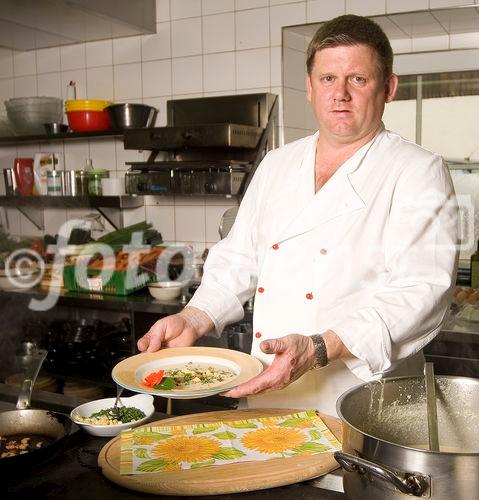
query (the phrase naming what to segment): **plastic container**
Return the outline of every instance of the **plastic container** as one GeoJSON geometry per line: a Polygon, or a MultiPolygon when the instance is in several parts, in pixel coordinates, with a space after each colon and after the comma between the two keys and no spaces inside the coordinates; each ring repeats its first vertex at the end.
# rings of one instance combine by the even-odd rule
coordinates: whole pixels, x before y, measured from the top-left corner
{"type": "Polygon", "coordinates": [[[27,196],[32,195],[33,191],[34,183],[34,172],[33,168],[34,158],[15,158],[14,163],[14,170],[17,186],[18,195],[27,196]]]}
{"type": "Polygon", "coordinates": [[[67,118],[70,129],[75,132],[109,130],[111,127],[110,119],[108,115],[105,111],[79,110],[67,111],[67,118]]]}
{"type": "Polygon", "coordinates": [[[105,169],[93,169],[88,171],[88,194],[95,196],[100,196],[103,194],[102,187],[102,179],[109,178],[109,171],[105,169]]]}
{"type": "Polygon", "coordinates": [[[111,101],[101,100],[84,100],[78,99],[80,100],[69,100],[65,101],[65,112],[72,111],[102,111],[108,106],[112,104],[111,101]]]}
{"type": "Polygon", "coordinates": [[[67,290],[72,291],[88,293],[94,293],[106,295],[113,295],[124,296],[132,293],[147,286],[150,281],[154,279],[154,275],[147,273],[140,273],[130,277],[131,283],[127,284],[127,275],[128,271],[114,271],[108,281],[104,282],[96,269],[87,269],[86,275],[78,276],[80,283],[77,282],[75,275],[75,265],[66,265],[64,268],[64,286],[67,290]]]}

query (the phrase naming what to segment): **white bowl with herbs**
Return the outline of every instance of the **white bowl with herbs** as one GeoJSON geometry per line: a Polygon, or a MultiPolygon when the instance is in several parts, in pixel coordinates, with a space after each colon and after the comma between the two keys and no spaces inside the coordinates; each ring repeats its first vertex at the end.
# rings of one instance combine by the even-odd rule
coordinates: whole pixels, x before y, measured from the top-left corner
{"type": "Polygon", "coordinates": [[[73,409],[70,414],[71,419],[86,432],[92,435],[109,437],[118,435],[122,431],[142,424],[148,421],[154,413],[153,396],[146,394],[139,394],[129,397],[122,397],[120,405],[114,410],[114,405],[116,398],[106,398],[92,401],[83,404],[73,409]]]}

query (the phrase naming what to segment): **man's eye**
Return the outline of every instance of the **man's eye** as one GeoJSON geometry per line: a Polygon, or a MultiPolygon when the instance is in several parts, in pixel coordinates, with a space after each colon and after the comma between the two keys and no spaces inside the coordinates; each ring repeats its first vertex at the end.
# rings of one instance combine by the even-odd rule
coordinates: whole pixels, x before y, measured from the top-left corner
{"type": "Polygon", "coordinates": [[[364,84],[366,81],[367,80],[363,77],[358,75],[356,75],[352,78],[354,83],[359,84],[364,84]]]}
{"type": "Polygon", "coordinates": [[[327,76],[323,76],[322,79],[323,82],[329,83],[333,81],[333,76],[329,75],[325,75],[327,76]]]}

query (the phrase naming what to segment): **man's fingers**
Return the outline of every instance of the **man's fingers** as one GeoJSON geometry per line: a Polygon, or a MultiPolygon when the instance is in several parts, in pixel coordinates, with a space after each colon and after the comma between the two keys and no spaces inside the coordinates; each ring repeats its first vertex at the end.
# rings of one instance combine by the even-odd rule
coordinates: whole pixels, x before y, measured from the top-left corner
{"type": "Polygon", "coordinates": [[[243,397],[260,393],[271,389],[277,387],[279,381],[278,372],[272,365],[260,374],[246,382],[222,394],[223,396],[237,398],[243,397]]]}

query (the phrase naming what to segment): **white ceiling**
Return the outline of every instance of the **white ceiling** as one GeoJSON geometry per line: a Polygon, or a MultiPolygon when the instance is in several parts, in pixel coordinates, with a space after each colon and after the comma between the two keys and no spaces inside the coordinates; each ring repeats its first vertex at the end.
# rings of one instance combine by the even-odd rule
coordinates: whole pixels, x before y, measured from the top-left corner
{"type": "MultiPolygon", "coordinates": [[[[371,16],[371,18],[381,26],[390,40],[396,40],[408,38],[426,37],[464,33],[479,32],[479,5],[473,5],[417,12],[392,14],[381,16],[371,16]]],[[[286,30],[311,38],[322,23],[311,24],[289,27],[286,30]]]]}

